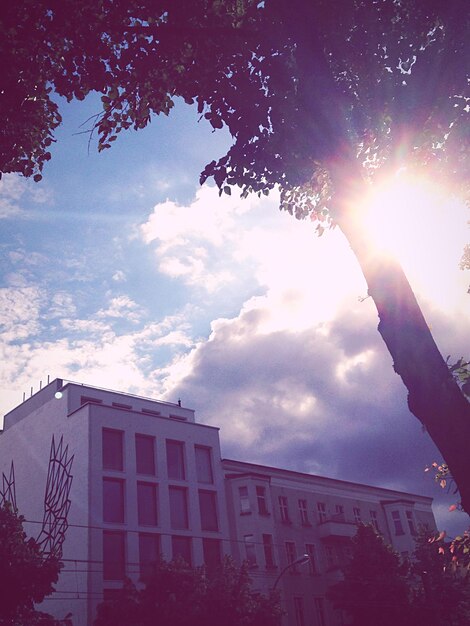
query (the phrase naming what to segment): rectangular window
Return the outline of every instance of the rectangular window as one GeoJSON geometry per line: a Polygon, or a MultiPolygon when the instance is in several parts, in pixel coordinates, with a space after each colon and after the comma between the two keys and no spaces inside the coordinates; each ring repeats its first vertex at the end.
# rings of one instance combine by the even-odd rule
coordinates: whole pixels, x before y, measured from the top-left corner
{"type": "Polygon", "coordinates": [[[319,523],[321,523],[325,522],[327,517],[326,510],[326,504],[323,502],[317,502],[317,511],[318,515],[319,523]]]}
{"type": "Polygon", "coordinates": [[[158,522],[157,507],[157,486],[153,483],[137,482],[137,499],[138,521],[139,525],[156,526],[158,522]]]}
{"type": "Polygon", "coordinates": [[[280,514],[280,518],[283,523],[288,523],[290,522],[288,506],[288,500],[286,496],[279,496],[278,498],[280,514]]]}
{"type": "Polygon", "coordinates": [[[299,499],[298,502],[299,512],[301,524],[305,526],[305,525],[309,525],[308,515],[307,504],[307,500],[305,499],[299,499]]]}
{"type": "Polygon", "coordinates": [[[140,574],[140,578],[143,579],[149,576],[154,572],[160,557],[160,536],[156,534],[144,533],[139,533],[139,554],[140,574]]]}
{"type": "Polygon", "coordinates": [[[320,626],[326,626],[325,612],[324,603],[324,599],[322,598],[314,598],[314,602],[316,617],[317,625],[320,626]]]}
{"type": "Polygon", "coordinates": [[[309,573],[313,575],[318,573],[316,558],[316,553],[314,544],[306,544],[305,547],[306,553],[309,557],[309,573]]]}
{"type": "MultiPolygon", "coordinates": [[[[293,563],[296,559],[296,547],[294,542],[288,541],[289,542],[285,542],[285,546],[287,562],[289,564],[293,563]]],[[[295,566],[291,568],[290,569],[291,572],[296,571],[296,567],[295,566]]]]}
{"type": "Polygon", "coordinates": [[[329,545],[325,545],[325,550],[327,565],[329,569],[334,568],[336,564],[336,560],[335,553],[333,546],[329,545]]]}
{"type": "Polygon", "coordinates": [[[295,619],[296,626],[305,626],[304,607],[303,597],[294,597],[295,619]]]}
{"type": "Polygon", "coordinates": [[[415,525],[414,523],[413,514],[411,510],[407,510],[406,512],[406,516],[408,525],[411,535],[415,536],[417,534],[415,525]]]}
{"type": "Polygon", "coordinates": [[[375,530],[379,533],[380,531],[378,521],[377,511],[374,510],[370,510],[370,513],[371,523],[375,530]]]}
{"type": "Polygon", "coordinates": [[[81,396],[81,405],[90,404],[102,404],[103,402],[103,400],[92,397],[86,396],[81,396]]]}
{"type": "Polygon", "coordinates": [[[207,538],[203,538],[203,551],[204,563],[206,568],[209,572],[214,570],[218,568],[221,564],[221,544],[220,540],[216,539],[207,538]]]}
{"type": "Polygon", "coordinates": [[[258,510],[258,514],[265,516],[269,515],[266,499],[266,491],[265,487],[260,486],[256,486],[256,491],[258,510]]]}
{"type": "Polygon", "coordinates": [[[196,444],[195,449],[196,473],[198,482],[208,484],[213,484],[212,455],[211,448],[202,446],[197,446],[196,444]]]}
{"type": "Polygon", "coordinates": [[[268,534],[263,534],[262,536],[264,553],[266,568],[271,569],[275,567],[274,553],[273,540],[272,535],[268,534]]]}
{"type": "Polygon", "coordinates": [[[345,520],[344,515],[344,506],[342,505],[337,505],[339,504],[335,505],[335,520],[338,521],[343,521],[345,520]]]}
{"type": "Polygon", "coordinates": [[[248,494],[248,488],[245,486],[241,486],[243,487],[239,487],[240,506],[240,510],[241,514],[247,514],[251,512],[250,502],[248,494]]]}
{"type": "Polygon", "coordinates": [[[155,437],[137,434],[135,436],[136,460],[136,470],[138,474],[150,475],[154,476],[156,474],[155,453],[155,437]]]}
{"type": "Polygon", "coordinates": [[[184,443],[179,441],[167,440],[166,443],[167,465],[168,477],[172,479],[184,480],[186,475],[184,453],[184,443]]]}
{"type": "Polygon", "coordinates": [[[199,501],[201,525],[201,530],[212,531],[218,531],[217,501],[217,496],[216,492],[199,490],[199,501]]]}
{"type": "Polygon", "coordinates": [[[191,538],[183,536],[172,536],[172,558],[175,559],[179,557],[182,558],[189,567],[192,567],[192,551],[191,538]]]}
{"type": "Polygon", "coordinates": [[[124,463],[123,460],[123,431],[108,429],[102,429],[102,457],[103,469],[122,471],[124,463]]]}
{"type": "Polygon", "coordinates": [[[392,519],[394,524],[395,534],[398,535],[404,535],[404,531],[403,526],[401,521],[400,512],[397,510],[393,511],[392,512],[392,519]]]}
{"type": "Polygon", "coordinates": [[[169,487],[170,513],[171,526],[175,529],[185,529],[189,528],[188,508],[187,499],[187,491],[185,488],[175,487],[169,487]]]}
{"type": "Polygon", "coordinates": [[[356,524],[360,524],[361,522],[361,512],[359,507],[354,507],[353,510],[354,520],[356,524]]]}
{"type": "Polygon", "coordinates": [[[103,480],[103,521],[113,523],[124,523],[124,513],[125,509],[124,502],[124,480],[105,478],[103,480]]]}
{"type": "Polygon", "coordinates": [[[121,532],[103,531],[103,576],[104,580],[123,580],[125,576],[125,533],[121,532]]]}
{"type": "Polygon", "coordinates": [[[245,551],[246,559],[247,563],[249,567],[255,567],[257,564],[256,554],[256,550],[254,540],[254,535],[250,534],[244,536],[245,551]]]}

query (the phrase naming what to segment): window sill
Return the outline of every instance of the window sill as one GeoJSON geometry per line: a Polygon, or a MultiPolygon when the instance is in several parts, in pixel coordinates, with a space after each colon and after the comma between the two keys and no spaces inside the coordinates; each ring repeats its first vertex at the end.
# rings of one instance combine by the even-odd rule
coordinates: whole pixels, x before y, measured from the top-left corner
{"type": "Polygon", "coordinates": [[[240,514],[240,516],[247,516],[252,515],[252,512],[250,511],[241,511],[240,514]]]}

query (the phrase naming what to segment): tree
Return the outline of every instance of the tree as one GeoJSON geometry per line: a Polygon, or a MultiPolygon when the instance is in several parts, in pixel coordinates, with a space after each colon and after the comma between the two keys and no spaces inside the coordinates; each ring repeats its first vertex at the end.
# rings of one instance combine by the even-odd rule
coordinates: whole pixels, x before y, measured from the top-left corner
{"type": "Polygon", "coordinates": [[[190,0],[112,0],[73,2],[69,0],[24,0],[4,10],[0,32],[4,45],[3,86],[0,90],[1,137],[0,171],[21,173],[39,180],[60,115],[50,89],[69,99],[82,99],[91,91],[102,93],[103,111],[97,115],[90,129],[98,134],[98,150],[110,147],[123,129],[145,127],[153,113],[169,114],[176,96],[194,104],[215,130],[227,126],[234,143],[225,156],[208,164],[201,175],[201,182],[212,176],[222,193],[238,186],[243,197],[252,192],[266,194],[279,187],[282,207],[299,218],[312,218],[320,234],[327,225],[336,225],[343,231],[360,264],[378,312],[380,333],[393,359],[393,367],[408,389],[408,405],[440,450],[460,491],[463,507],[470,512],[470,405],[439,351],[400,264],[384,256],[366,236],[360,222],[361,199],[388,174],[405,165],[412,172],[419,168],[469,197],[468,87],[465,62],[470,43],[470,19],[466,0],[343,0],[339,3],[328,0],[190,0]]]}
{"type": "Polygon", "coordinates": [[[220,568],[209,573],[203,568],[189,569],[183,560],[168,562],[162,560],[157,564],[153,573],[145,578],[145,587],[139,592],[131,581],[127,580],[121,592],[113,600],[100,604],[94,626],[217,626],[223,624],[227,626],[280,626],[281,611],[276,595],[265,596],[256,592],[251,589],[249,576],[245,567],[238,569],[227,556],[220,568]]]}
{"type": "Polygon", "coordinates": [[[353,541],[353,552],[351,560],[344,570],[344,579],[332,587],[328,592],[328,596],[334,607],[343,611],[352,619],[351,626],[377,626],[414,625],[407,581],[407,566],[401,562],[398,554],[385,544],[383,538],[370,526],[360,525],[353,541]]]}
{"type": "Polygon", "coordinates": [[[35,610],[34,604],[39,603],[54,590],[53,584],[57,582],[61,565],[59,561],[52,556],[44,558],[36,541],[32,538],[27,539],[23,529],[24,518],[17,515],[7,504],[0,508],[0,625],[17,626],[35,626],[58,626],[58,622],[49,615],[35,610]]]}
{"type": "Polygon", "coordinates": [[[454,568],[453,558],[442,538],[435,542],[432,534],[423,532],[417,538],[412,567],[413,608],[415,616],[414,621],[414,626],[464,626],[470,622],[470,587],[468,578],[461,564],[454,568]]]}

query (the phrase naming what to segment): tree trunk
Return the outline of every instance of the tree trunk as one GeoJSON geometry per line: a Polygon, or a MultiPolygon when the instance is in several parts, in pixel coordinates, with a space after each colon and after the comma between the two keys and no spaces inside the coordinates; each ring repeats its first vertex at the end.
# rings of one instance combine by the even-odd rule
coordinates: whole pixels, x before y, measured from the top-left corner
{"type": "Polygon", "coordinates": [[[408,391],[408,405],[411,412],[418,418],[440,451],[460,492],[461,503],[466,512],[470,514],[470,404],[451,374],[447,365],[437,347],[414,294],[403,270],[397,262],[387,257],[366,238],[357,219],[357,209],[352,211],[351,198],[358,198],[357,177],[355,181],[356,190],[351,189],[351,179],[338,178],[334,181],[335,187],[341,189],[336,220],[356,256],[368,285],[368,292],[376,306],[379,318],[378,329],[392,357],[395,372],[401,377],[408,391]]]}

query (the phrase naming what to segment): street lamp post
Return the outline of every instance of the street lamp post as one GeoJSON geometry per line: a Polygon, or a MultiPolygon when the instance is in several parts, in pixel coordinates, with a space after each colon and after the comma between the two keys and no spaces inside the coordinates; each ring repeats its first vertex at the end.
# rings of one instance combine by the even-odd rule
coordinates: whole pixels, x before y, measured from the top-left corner
{"type": "Polygon", "coordinates": [[[296,566],[305,564],[310,561],[310,556],[307,554],[305,554],[293,561],[283,568],[277,577],[273,586],[272,590],[275,591],[278,584],[285,572],[292,568],[296,566]]]}

